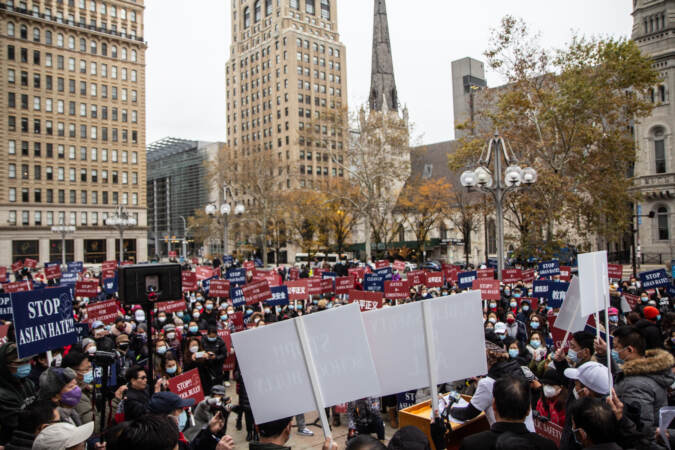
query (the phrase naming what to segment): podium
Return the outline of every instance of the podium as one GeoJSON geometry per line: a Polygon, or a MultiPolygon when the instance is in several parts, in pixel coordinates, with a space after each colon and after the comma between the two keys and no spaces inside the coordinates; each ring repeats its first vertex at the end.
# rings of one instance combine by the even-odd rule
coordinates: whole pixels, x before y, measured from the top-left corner
{"type": "MultiPolygon", "coordinates": [[[[413,426],[424,432],[431,444],[431,448],[436,450],[433,442],[430,431],[431,415],[431,400],[417,404],[399,411],[399,427],[409,426],[413,426]]],[[[484,431],[490,430],[490,426],[484,413],[482,411],[481,414],[472,420],[462,423],[451,423],[452,428],[452,432],[446,440],[446,449],[451,450],[458,450],[464,437],[484,431]]],[[[471,399],[471,396],[461,395],[468,403],[471,399]]]]}

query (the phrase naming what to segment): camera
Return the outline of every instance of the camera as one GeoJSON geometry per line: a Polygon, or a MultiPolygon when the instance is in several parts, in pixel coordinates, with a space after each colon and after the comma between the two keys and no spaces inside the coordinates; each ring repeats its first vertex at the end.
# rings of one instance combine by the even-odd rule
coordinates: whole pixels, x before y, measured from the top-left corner
{"type": "Polygon", "coordinates": [[[98,366],[108,366],[113,364],[117,356],[116,352],[111,352],[98,350],[94,353],[93,360],[94,364],[98,366]]]}
{"type": "Polygon", "coordinates": [[[182,298],[182,281],[181,266],[177,264],[141,264],[123,266],[119,268],[119,298],[122,303],[129,305],[176,300],[182,298]]]}

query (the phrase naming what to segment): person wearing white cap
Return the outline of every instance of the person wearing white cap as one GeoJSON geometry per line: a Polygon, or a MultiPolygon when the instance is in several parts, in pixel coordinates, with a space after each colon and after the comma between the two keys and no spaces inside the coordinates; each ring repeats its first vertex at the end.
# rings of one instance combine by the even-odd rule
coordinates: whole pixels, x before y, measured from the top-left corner
{"type": "Polygon", "coordinates": [[[507,327],[505,323],[501,322],[497,322],[494,326],[494,332],[497,336],[502,341],[506,338],[507,334],[507,327]]]}
{"type": "Polygon", "coordinates": [[[92,435],[94,428],[94,422],[90,422],[82,426],[78,427],[69,423],[62,422],[48,426],[41,431],[36,438],[33,444],[32,450],[84,450],[87,439],[92,435]]]}
{"type": "Polygon", "coordinates": [[[610,387],[607,367],[597,362],[590,361],[577,368],[569,368],[564,370],[564,376],[575,381],[575,385],[573,393],[575,398],[588,397],[594,397],[599,398],[609,395],[610,391],[610,387]]]}

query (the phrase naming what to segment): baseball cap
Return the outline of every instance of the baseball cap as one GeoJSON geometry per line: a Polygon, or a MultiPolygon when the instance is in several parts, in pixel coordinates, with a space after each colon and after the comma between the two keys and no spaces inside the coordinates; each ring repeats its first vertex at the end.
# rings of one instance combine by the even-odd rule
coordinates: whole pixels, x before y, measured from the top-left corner
{"type": "Polygon", "coordinates": [[[652,306],[647,306],[643,309],[644,317],[647,319],[652,320],[654,319],[660,314],[658,309],[652,306]]]}
{"type": "Polygon", "coordinates": [[[94,428],[94,423],[93,421],[78,427],[69,423],[64,422],[50,425],[45,428],[39,433],[34,442],[32,448],[35,450],[64,450],[86,441],[92,435],[94,428]]]}
{"type": "Polygon", "coordinates": [[[608,310],[608,314],[611,315],[617,315],[619,314],[618,309],[614,307],[610,307],[608,310]]]}
{"type": "Polygon", "coordinates": [[[187,399],[183,399],[176,394],[168,391],[158,392],[153,394],[148,404],[149,411],[156,414],[168,414],[178,409],[192,406],[195,404],[195,400],[191,398],[187,399]]]}
{"type": "Polygon", "coordinates": [[[608,376],[608,369],[603,364],[591,361],[585,363],[578,368],[571,368],[565,369],[564,374],[568,379],[577,380],[586,387],[598,394],[604,395],[608,395],[610,391],[608,376]]]}
{"type": "Polygon", "coordinates": [[[507,329],[506,324],[505,324],[502,322],[497,322],[494,327],[494,332],[497,334],[502,334],[506,333],[507,329]]]}

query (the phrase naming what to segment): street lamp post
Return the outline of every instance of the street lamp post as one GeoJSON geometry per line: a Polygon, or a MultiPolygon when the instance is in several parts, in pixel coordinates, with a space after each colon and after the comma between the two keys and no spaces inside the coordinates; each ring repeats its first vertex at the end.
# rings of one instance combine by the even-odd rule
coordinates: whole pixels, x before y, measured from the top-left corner
{"type": "Polygon", "coordinates": [[[67,234],[73,233],[76,231],[76,227],[72,225],[58,225],[50,227],[52,232],[60,234],[61,238],[62,250],[61,248],[62,258],[61,265],[66,267],[66,246],[65,239],[67,234]]]}
{"type": "Polygon", "coordinates": [[[187,250],[186,247],[187,229],[186,218],[185,220],[184,216],[178,216],[182,219],[184,227],[182,242],[182,254],[183,258],[187,259],[187,253],[186,255],[187,250]]]}
{"type": "Polygon", "coordinates": [[[124,207],[120,205],[117,209],[111,216],[106,219],[106,223],[108,226],[112,226],[118,229],[120,237],[119,251],[120,255],[120,264],[124,261],[123,234],[125,229],[136,225],[136,220],[132,217],[129,214],[124,207]]]}
{"type": "Polygon", "coordinates": [[[503,202],[505,194],[523,185],[533,185],[537,179],[537,173],[535,169],[528,167],[523,169],[517,165],[518,161],[512,151],[508,150],[504,139],[496,132],[494,137],[490,139],[482,153],[476,169],[464,171],[460,179],[461,184],[470,190],[475,187],[484,192],[491,194],[495,202],[498,257],[498,278],[501,282],[504,265],[504,235],[503,212],[503,202]],[[494,154],[494,177],[489,168],[494,154]],[[502,178],[502,155],[507,166],[502,178]]]}
{"type": "MultiPolygon", "coordinates": [[[[231,212],[231,206],[226,202],[227,186],[224,186],[223,198],[223,202],[218,208],[215,203],[206,204],[205,211],[207,215],[214,217],[220,212],[218,222],[223,224],[223,255],[228,255],[228,228],[229,216],[231,212]]],[[[245,208],[243,204],[237,204],[234,209],[234,215],[241,215],[245,212],[245,208]]]]}

